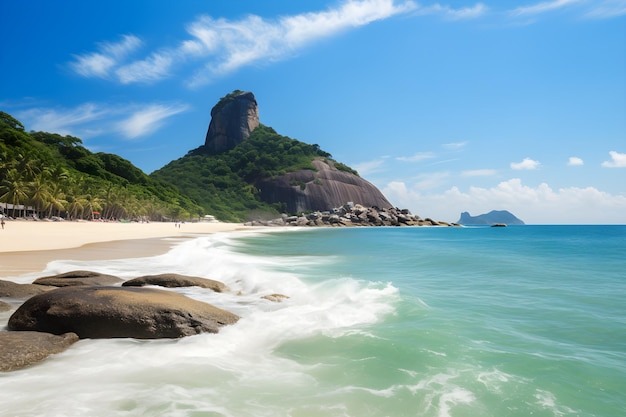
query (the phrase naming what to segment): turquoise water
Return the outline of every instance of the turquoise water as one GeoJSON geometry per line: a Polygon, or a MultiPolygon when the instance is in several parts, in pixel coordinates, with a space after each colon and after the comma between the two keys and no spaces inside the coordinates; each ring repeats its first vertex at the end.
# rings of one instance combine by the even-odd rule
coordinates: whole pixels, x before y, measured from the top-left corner
{"type": "MultiPolygon", "coordinates": [[[[243,317],[238,324],[224,328],[218,335],[200,335],[174,341],[82,340],[65,352],[26,370],[0,376],[0,416],[296,416],[482,416],[579,416],[620,417],[626,415],[626,226],[518,226],[503,228],[385,228],[307,229],[262,233],[200,237],[177,246],[169,253],[160,257],[100,262],[56,261],[47,266],[46,274],[86,268],[127,278],[158,272],[175,272],[223,280],[233,291],[228,294],[214,294],[198,288],[178,289],[182,293],[232,311],[243,317]],[[274,293],[286,294],[291,298],[279,304],[264,300],[261,296],[274,293]]],[[[33,278],[27,276],[14,279],[23,282],[33,278]]]]}
{"type": "Polygon", "coordinates": [[[528,226],[501,228],[432,228],[346,229],[304,232],[250,240],[250,252],[280,257],[301,256],[332,258],[328,265],[293,268],[311,284],[332,277],[390,283],[399,290],[394,313],[366,329],[368,334],[347,335],[340,338],[319,337],[284,344],[278,351],[289,358],[310,364],[322,364],[320,377],[332,385],[353,387],[343,394],[341,401],[352,404],[348,415],[561,416],[626,416],[626,232],[623,226],[528,226]]]}

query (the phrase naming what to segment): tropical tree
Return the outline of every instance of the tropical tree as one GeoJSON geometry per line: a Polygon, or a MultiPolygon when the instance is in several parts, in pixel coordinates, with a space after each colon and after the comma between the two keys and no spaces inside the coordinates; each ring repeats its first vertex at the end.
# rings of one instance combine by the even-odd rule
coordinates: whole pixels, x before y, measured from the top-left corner
{"type": "MultiPolygon", "coordinates": [[[[15,215],[16,206],[24,205],[22,217],[24,216],[26,211],[25,206],[29,199],[29,191],[28,184],[24,181],[17,169],[13,168],[6,173],[6,177],[2,180],[2,184],[0,187],[0,201],[7,203],[11,203],[13,206],[13,215],[15,215]]],[[[19,218],[19,210],[17,215],[19,218]]]]}

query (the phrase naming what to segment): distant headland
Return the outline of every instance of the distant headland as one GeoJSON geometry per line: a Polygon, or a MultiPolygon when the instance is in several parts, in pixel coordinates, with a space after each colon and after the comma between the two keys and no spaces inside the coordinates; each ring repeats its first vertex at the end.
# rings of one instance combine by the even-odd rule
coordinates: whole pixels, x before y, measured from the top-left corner
{"type": "Polygon", "coordinates": [[[525,223],[507,210],[493,210],[487,213],[476,216],[471,216],[469,212],[462,212],[460,218],[456,223],[463,225],[491,225],[495,224],[514,225],[524,225],[525,223]]]}

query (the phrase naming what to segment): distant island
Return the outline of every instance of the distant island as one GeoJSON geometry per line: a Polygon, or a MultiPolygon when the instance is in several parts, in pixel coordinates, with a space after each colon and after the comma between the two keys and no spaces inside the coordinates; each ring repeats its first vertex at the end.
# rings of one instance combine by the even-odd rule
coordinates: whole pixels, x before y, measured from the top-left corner
{"type": "Polygon", "coordinates": [[[476,216],[472,216],[467,212],[462,212],[460,218],[456,223],[463,225],[492,225],[496,224],[509,225],[524,225],[524,222],[508,211],[504,210],[493,210],[487,213],[476,216]]]}

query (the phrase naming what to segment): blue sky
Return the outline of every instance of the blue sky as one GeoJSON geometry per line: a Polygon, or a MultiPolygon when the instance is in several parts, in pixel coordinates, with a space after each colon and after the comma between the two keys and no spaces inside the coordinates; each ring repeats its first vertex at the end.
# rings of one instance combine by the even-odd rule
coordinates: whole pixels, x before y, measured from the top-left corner
{"type": "Polygon", "coordinates": [[[626,0],[469,1],[417,2],[407,0],[295,1],[149,0],[95,2],[71,0],[61,2],[1,0],[0,5],[0,35],[2,39],[0,109],[20,119],[28,130],[40,130],[78,136],[90,150],[117,153],[149,173],[204,143],[212,106],[224,95],[235,89],[253,91],[258,101],[261,122],[290,137],[317,144],[380,188],[393,204],[424,217],[456,222],[463,210],[475,215],[495,209],[509,210],[528,223],[626,223],[626,0]]]}

